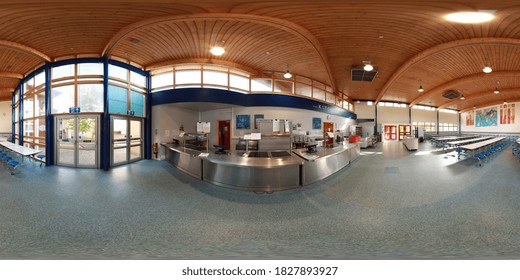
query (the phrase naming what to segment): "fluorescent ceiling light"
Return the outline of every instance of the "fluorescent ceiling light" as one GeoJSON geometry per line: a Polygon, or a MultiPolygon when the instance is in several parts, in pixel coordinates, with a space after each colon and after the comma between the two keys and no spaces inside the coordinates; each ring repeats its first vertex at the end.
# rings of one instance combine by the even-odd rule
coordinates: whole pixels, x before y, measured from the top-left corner
{"type": "Polygon", "coordinates": [[[444,18],[449,21],[460,23],[465,23],[470,24],[487,22],[490,21],[496,17],[490,12],[485,12],[481,11],[479,12],[458,12],[446,15],[444,18]]]}
{"type": "Polygon", "coordinates": [[[224,48],[220,47],[215,47],[211,48],[210,52],[214,55],[216,56],[220,56],[224,54],[225,52],[224,48]]]}

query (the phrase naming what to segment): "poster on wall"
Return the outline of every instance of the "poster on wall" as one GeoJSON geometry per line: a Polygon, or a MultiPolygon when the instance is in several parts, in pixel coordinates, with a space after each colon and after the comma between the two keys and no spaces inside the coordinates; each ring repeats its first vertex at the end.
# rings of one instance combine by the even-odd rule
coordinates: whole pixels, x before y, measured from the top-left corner
{"type": "Polygon", "coordinates": [[[321,131],[322,126],[321,122],[321,118],[312,118],[312,129],[320,129],[321,131]]]}
{"type": "Polygon", "coordinates": [[[258,127],[257,120],[260,119],[264,119],[264,114],[255,114],[254,117],[254,129],[258,129],[258,127]]]}
{"type": "Polygon", "coordinates": [[[484,109],[476,110],[475,123],[476,121],[476,127],[480,127],[497,126],[498,122],[498,116],[497,107],[491,107],[493,108],[488,108],[484,109]]]}
{"type": "Polygon", "coordinates": [[[466,113],[466,126],[474,126],[475,124],[475,112],[473,111],[466,113]]]}
{"type": "Polygon", "coordinates": [[[500,105],[500,124],[514,124],[515,122],[515,104],[502,104],[504,105],[500,105]]]}
{"type": "Polygon", "coordinates": [[[236,115],[236,129],[250,129],[250,115],[236,115]]]}

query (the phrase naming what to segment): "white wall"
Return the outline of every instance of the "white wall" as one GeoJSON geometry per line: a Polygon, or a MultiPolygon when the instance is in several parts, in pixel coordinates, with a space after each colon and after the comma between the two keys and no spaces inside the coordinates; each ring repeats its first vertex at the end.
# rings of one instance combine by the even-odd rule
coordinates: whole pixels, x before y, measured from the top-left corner
{"type": "MultiPolygon", "coordinates": [[[[196,132],[196,124],[200,113],[169,105],[152,106],[152,143],[159,143],[172,142],[174,135],[178,136],[180,132],[179,128],[182,124],[185,132],[196,132]]],[[[165,154],[164,152],[164,148],[159,147],[159,159],[164,159],[165,154]]]]}
{"type": "MultiPolygon", "coordinates": [[[[476,125],[470,126],[466,126],[466,119],[467,113],[461,113],[461,132],[479,132],[502,133],[520,133],[520,121],[519,117],[520,117],[519,107],[520,103],[515,103],[515,124],[500,124],[500,112],[499,105],[491,106],[485,108],[497,107],[498,111],[498,119],[497,126],[476,127],[476,125]]],[[[473,118],[475,115],[473,113],[473,118]]]]}
{"type": "Polygon", "coordinates": [[[5,133],[10,133],[12,130],[12,115],[11,102],[9,101],[3,101],[5,102],[0,102],[0,132],[5,133]]]}
{"type": "Polygon", "coordinates": [[[409,122],[409,108],[407,107],[403,108],[399,107],[390,107],[378,106],[377,119],[378,124],[408,124],[409,122]]]}
{"type": "Polygon", "coordinates": [[[412,107],[411,111],[412,119],[412,123],[415,122],[437,122],[437,112],[436,110],[432,111],[427,110],[413,109],[412,107]]]}
{"type": "Polygon", "coordinates": [[[359,103],[354,103],[354,111],[357,116],[358,119],[374,119],[375,117],[375,110],[376,106],[372,105],[368,107],[367,102],[361,102],[359,103]]]}
{"type": "Polygon", "coordinates": [[[457,113],[455,114],[443,112],[439,112],[439,123],[453,123],[458,125],[459,121],[459,114],[457,113]]]}

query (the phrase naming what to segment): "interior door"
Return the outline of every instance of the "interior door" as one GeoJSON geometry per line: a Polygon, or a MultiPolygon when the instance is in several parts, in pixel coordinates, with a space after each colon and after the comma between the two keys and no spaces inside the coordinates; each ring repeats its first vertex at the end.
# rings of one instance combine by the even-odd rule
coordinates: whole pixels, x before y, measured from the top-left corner
{"type": "Polygon", "coordinates": [[[140,160],[143,158],[143,120],[139,118],[121,117],[117,117],[113,116],[111,123],[111,137],[112,141],[111,164],[113,166],[121,165],[140,160]]]}
{"type": "Polygon", "coordinates": [[[58,116],[56,120],[56,165],[83,168],[98,168],[99,156],[98,144],[99,140],[99,116],[58,116]]]}
{"type": "Polygon", "coordinates": [[[384,128],[384,136],[385,140],[393,141],[391,140],[397,140],[397,126],[395,125],[385,125],[384,128]]]}
{"type": "Polygon", "coordinates": [[[76,167],[76,142],[75,144],[76,136],[76,121],[74,116],[68,116],[66,117],[57,117],[56,122],[56,165],[74,167],[76,167]]]}
{"type": "Polygon", "coordinates": [[[226,149],[230,150],[231,144],[231,135],[230,130],[231,132],[231,127],[230,120],[224,120],[222,121],[218,121],[217,143],[220,145],[226,146],[226,149]]]}

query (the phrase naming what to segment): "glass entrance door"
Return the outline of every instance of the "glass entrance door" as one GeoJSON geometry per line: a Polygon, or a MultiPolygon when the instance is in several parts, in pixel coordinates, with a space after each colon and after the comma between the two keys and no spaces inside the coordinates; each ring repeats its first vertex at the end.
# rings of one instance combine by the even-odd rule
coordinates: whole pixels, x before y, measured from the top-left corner
{"type": "Polygon", "coordinates": [[[58,116],[56,120],[56,164],[62,166],[86,168],[98,168],[99,157],[98,144],[98,140],[99,116],[58,116]]]}
{"type": "Polygon", "coordinates": [[[114,166],[125,164],[136,161],[141,160],[143,151],[143,122],[141,118],[119,117],[113,116],[111,121],[112,129],[111,128],[112,133],[111,137],[112,141],[111,165],[114,166]]]}

